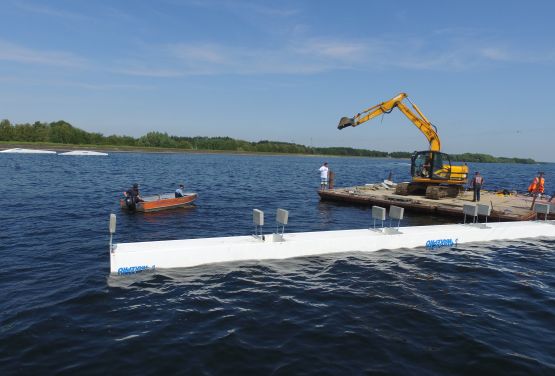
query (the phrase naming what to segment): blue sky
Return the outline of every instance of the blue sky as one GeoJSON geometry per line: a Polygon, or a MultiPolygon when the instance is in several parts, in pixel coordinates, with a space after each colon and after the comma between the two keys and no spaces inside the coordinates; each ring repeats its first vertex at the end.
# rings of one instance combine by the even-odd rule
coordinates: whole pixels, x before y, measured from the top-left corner
{"type": "Polygon", "coordinates": [[[139,136],[153,130],[181,136],[227,136],[254,141],[266,139],[299,143],[315,146],[347,146],[388,151],[414,151],[428,148],[425,137],[397,110],[358,127],[336,130],[338,120],[404,92],[437,127],[445,153],[479,152],[502,156],[530,157],[543,161],[555,161],[555,137],[553,91],[555,80],[555,1],[394,1],[247,1],[243,0],[71,1],[3,0],[0,4],[1,25],[0,34],[0,116],[15,123],[64,120],[88,131],[139,136]]]}

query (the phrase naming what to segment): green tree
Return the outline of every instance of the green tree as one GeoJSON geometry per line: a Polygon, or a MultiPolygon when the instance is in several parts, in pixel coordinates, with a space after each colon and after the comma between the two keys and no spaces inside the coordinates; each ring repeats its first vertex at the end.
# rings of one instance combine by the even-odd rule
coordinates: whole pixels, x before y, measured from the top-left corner
{"type": "Polygon", "coordinates": [[[4,119],[0,121],[0,141],[10,141],[14,140],[13,138],[14,132],[14,128],[8,119],[4,119]]]}

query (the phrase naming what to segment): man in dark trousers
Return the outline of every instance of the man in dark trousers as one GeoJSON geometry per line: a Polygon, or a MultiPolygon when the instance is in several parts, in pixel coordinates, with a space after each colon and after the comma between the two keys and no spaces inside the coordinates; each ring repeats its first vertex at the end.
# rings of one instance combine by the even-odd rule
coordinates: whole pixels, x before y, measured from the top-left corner
{"type": "Polygon", "coordinates": [[[533,196],[531,207],[531,210],[535,209],[534,208],[535,202],[538,197],[540,198],[543,196],[544,192],[545,181],[544,176],[544,172],[540,171],[529,186],[528,189],[529,193],[533,196]]]}
{"type": "Polygon", "coordinates": [[[479,172],[475,172],[475,175],[471,182],[473,189],[474,194],[473,197],[473,202],[479,202],[480,200],[480,191],[482,186],[484,182],[484,178],[481,176],[479,172]]]}
{"type": "Polygon", "coordinates": [[[134,210],[137,202],[142,202],[144,201],[140,195],[139,186],[136,182],[130,189],[125,192],[124,193],[125,198],[125,202],[128,208],[132,210],[134,210]]]}
{"type": "Polygon", "coordinates": [[[180,184],[178,189],[176,189],[175,194],[175,198],[184,197],[185,193],[184,192],[184,185],[182,184],[180,184]]]}

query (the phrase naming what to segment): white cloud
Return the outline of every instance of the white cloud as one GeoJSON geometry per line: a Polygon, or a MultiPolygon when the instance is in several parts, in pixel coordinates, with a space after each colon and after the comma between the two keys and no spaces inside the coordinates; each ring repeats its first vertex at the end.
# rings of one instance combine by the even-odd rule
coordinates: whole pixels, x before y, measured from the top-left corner
{"type": "Polygon", "coordinates": [[[301,44],[297,48],[293,49],[300,54],[310,54],[338,60],[340,61],[351,60],[363,57],[368,51],[370,46],[366,43],[336,40],[315,39],[307,41],[301,44]]]}
{"type": "Polygon", "coordinates": [[[502,41],[494,41],[490,38],[479,38],[468,29],[458,34],[453,30],[434,33],[427,37],[409,37],[402,35],[361,39],[319,38],[293,38],[271,48],[239,46],[214,42],[186,42],[150,47],[148,52],[131,62],[120,64],[119,72],[136,75],[159,77],[171,77],[193,75],[208,75],[231,74],[246,75],[269,74],[315,74],[329,71],[350,69],[360,71],[384,70],[393,69],[440,71],[462,71],[510,62],[527,64],[550,63],[554,61],[554,51],[541,53],[519,50],[502,41]]]}
{"type": "Polygon", "coordinates": [[[535,51],[509,48],[504,45],[502,46],[488,46],[480,49],[480,52],[484,58],[491,61],[500,62],[525,63],[526,64],[549,64],[555,62],[555,50],[553,49],[541,52],[539,51],[535,51]]]}
{"type": "Polygon", "coordinates": [[[258,1],[232,0],[187,0],[178,2],[178,4],[182,4],[190,6],[207,8],[222,9],[237,13],[248,13],[271,16],[282,17],[291,17],[301,12],[297,9],[280,6],[271,6],[267,4],[263,4],[258,1]]]}
{"type": "Polygon", "coordinates": [[[223,53],[224,49],[222,46],[211,44],[188,44],[177,44],[169,47],[168,49],[170,53],[179,58],[184,60],[188,60],[208,63],[225,64],[228,57],[223,53]]]}
{"type": "Polygon", "coordinates": [[[86,18],[80,14],[58,9],[44,5],[38,5],[28,2],[18,2],[14,4],[22,10],[32,13],[63,18],[70,18],[77,19],[86,18]]]}
{"type": "Polygon", "coordinates": [[[490,60],[503,61],[508,61],[512,60],[511,56],[508,54],[506,50],[498,47],[485,47],[480,50],[481,54],[486,58],[490,60]]]}
{"type": "Polygon", "coordinates": [[[49,51],[27,48],[8,42],[0,40],[0,61],[10,61],[19,63],[45,65],[64,67],[84,67],[89,64],[86,60],[71,53],[56,51],[49,51]]]}

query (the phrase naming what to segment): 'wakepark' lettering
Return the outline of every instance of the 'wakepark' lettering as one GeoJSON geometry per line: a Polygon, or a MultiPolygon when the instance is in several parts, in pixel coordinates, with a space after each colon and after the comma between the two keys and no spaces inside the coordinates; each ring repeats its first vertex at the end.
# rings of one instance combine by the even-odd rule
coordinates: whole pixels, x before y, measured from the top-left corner
{"type": "Polygon", "coordinates": [[[118,275],[133,274],[141,272],[147,270],[154,270],[156,265],[152,265],[152,267],[146,266],[148,265],[144,265],[142,266],[120,267],[118,270],[118,275]]]}
{"type": "Polygon", "coordinates": [[[452,240],[454,239],[440,239],[436,240],[428,240],[424,246],[428,249],[434,249],[444,247],[450,247],[457,246],[458,240],[458,239],[452,240]]]}

